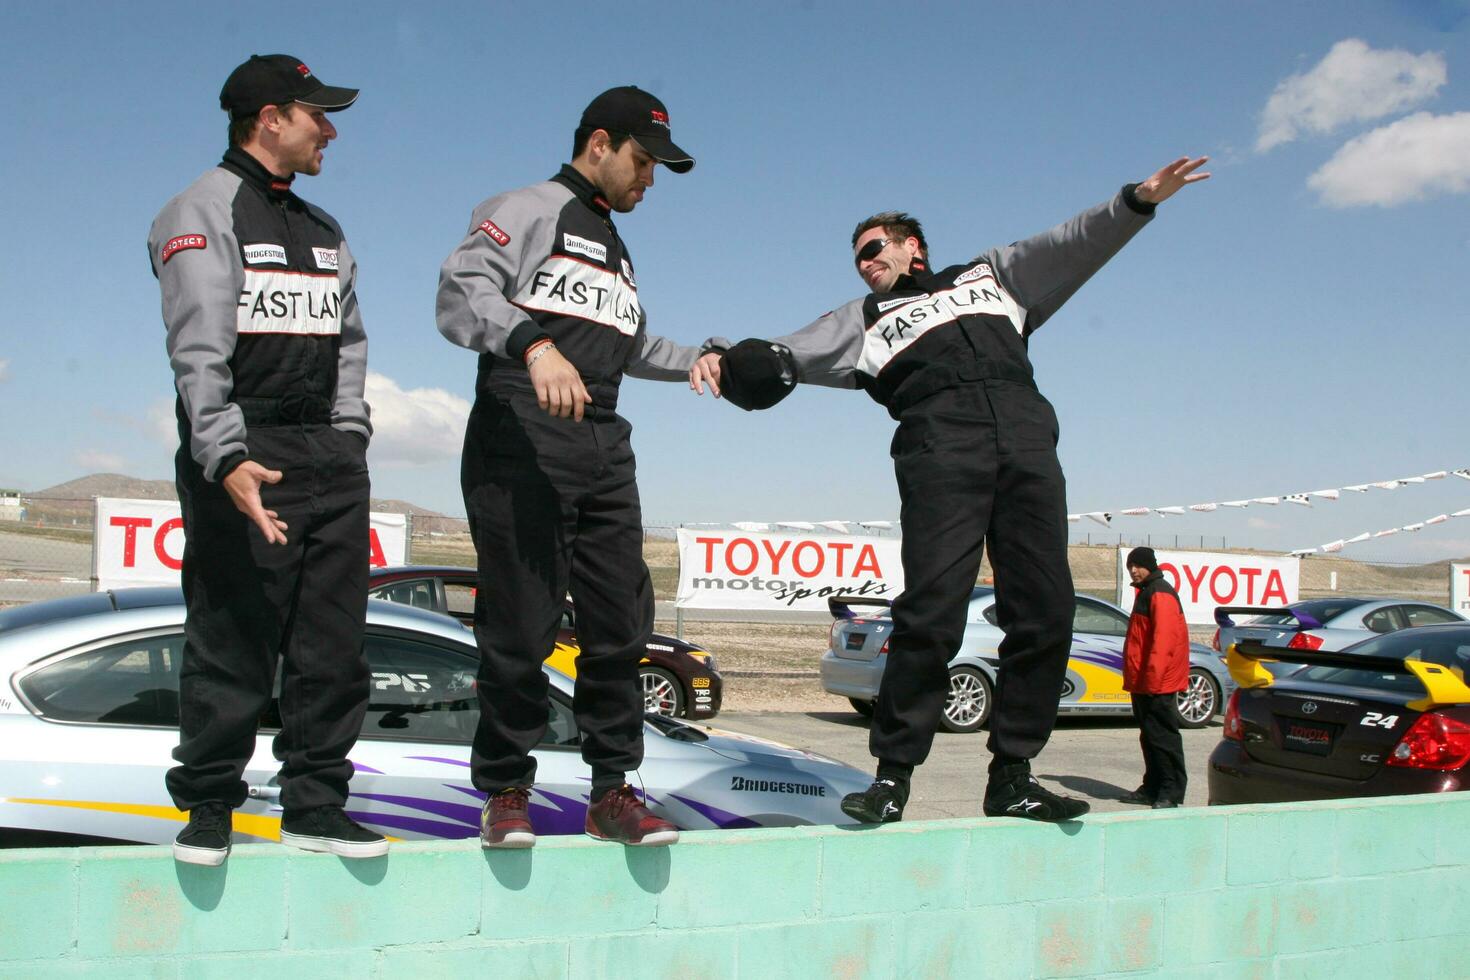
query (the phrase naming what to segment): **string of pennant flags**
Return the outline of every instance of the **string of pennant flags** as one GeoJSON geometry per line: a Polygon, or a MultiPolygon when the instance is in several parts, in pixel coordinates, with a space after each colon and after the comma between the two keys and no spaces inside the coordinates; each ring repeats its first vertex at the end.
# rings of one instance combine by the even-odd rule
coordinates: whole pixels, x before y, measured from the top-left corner
{"type": "MultiPolygon", "coordinates": [[[[1364,493],[1374,489],[1390,491],[1406,486],[1419,485],[1453,476],[1470,481],[1470,467],[1451,470],[1443,470],[1419,475],[1332,488],[1235,500],[1171,506],[1122,508],[1110,511],[1095,511],[1068,515],[1067,520],[1074,523],[1086,519],[1109,528],[1117,517],[1139,517],[1155,514],[1166,517],[1184,515],[1190,512],[1211,513],[1223,508],[1244,508],[1252,506],[1276,506],[1287,504],[1311,507],[1314,500],[1337,501],[1343,492],[1364,493]]],[[[1364,532],[1350,538],[1340,539],[1315,547],[1295,549],[1287,554],[1297,556],[1319,553],[1335,553],[1350,545],[1403,532],[1415,532],[1427,526],[1443,523],[1452,518],[1470,517],[1470,507],[1450,514],[1442,514],[1413,523],[1372,532],[1364,532]]]]}
{"type": "MultiPolygon", "coordinates": [[[[1141,517],[1154,514],[1166,517],[1215,512],[1223,508],[1239,509],[1254,506],[1278,506],[1284,504],[1312,507],[1315,500],[1337,501],[1343,493],[1366,493],[1372,490],[1392,491],[1407,486],[1419,485],[1453,476],[1470,481],[1470,467],[1346,486],[1226,501],[1154,507],[1143,506],[1070,514],[1066,518],[1072,524],[1086,519],[1111,529],[1114,519],[1122,517],[1141,517]]],[[[1360,534],[1313,547],[1294,549],[1286,554],[1293,556],[1337,553],[1347,546],[1404,532],[1410,533],[1457,518],[1470,517],[1470,508],[1437,515],[1413,523],[1360,534]]],[[[733,522],[732,526],[748,532],[763,532],[775,530],[815,531],[819,528],[845,534],[855,529],[882,531],[897,529],[900,525],[894,521],[830,521],[733,522]]]]}

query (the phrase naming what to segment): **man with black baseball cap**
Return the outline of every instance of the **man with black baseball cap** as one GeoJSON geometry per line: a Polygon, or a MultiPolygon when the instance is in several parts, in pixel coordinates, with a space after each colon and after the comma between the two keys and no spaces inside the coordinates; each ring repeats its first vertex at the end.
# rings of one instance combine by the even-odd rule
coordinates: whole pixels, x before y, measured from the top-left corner
{"type": "Polygon", "coordinates": [[[358,825],[343,812],[353,768],[348,756],[363,723],[371,679],[361,650],[367,591],[369,482],[365,453],[372,429],[364,396],[366,340],[355,294],[356,265],[336,221],[292,192],[296,173],[316,174],[336,130],[325,114],[351,105],[358,92],[324,85],[297,57],[256,55],[232,72],[219,97],[230,118],[230,145],[222,161],[168,203],[154,221],[147,243],[154,273],[160,282],[167,348],[175,378],[180,444],[175,471],[186,536],[181,575],[187,611],[180,681],[180,742],[166,783],[175,803],[190,819],[173,846],[176,860],[218,866],[230,852],[232,811],[246,800],[244,768],[254,752],[258,721],[270,704],[278,657],[283,665],[280,689],[281,731],[276,737],[284,843],[355,859],[386,854],[387,839],[358,825]]]}
{"type": "Polygon", "coordinates": [[[592,782],[585,831],[596,838],[637,845],[671,844],[678,838],[674,825],[650,812],[625,780],[641,764],[644,701],[636,673],[652,628],[653,594],[642,552],[642,523],[629,425],[615,410],[622,375],[680,382],[703,351],[648,334],[632,258],[611,217],[641,203],[659,163],[680,174],[693,168],[694,159],[672,141],[669,112],[659,98],[633,86],[609,89],[589,103],[574,134],[572,161],[549,180],[490,198],[474,208],[467,235],[442,266],[436,309],[438,329],[450,341],[480,353],[475,399],[465,436],[461,480],[479,571],[474,630],[482,659],[477,684],[481,712],[471,757],[472,782],[487,795],[480,836],[484,847],[528,847],[534,843],[531,809],[536,747],[548,727],[548,690],[541,663],[552,651],[568,591],[576,602],[579,645],[574,709],[592,782]]]}
{"type": "Polygon", "coordinates": [[[1177,807],[1183,802],[1188,782],[1177,697],[1190,684],[1189,631],[1177,591],[1161,573],[1154,550],[1149,547],[1136,547],[1126,556],[1125,567],[1137,593],[1124,643],[1123,686],[1130,694],[1134,715],[1140,730],[1139,740],[1146,767],[1141,785],[1121,798],[1124,803],[1149,805],[1157,809],[1177,807]]]}

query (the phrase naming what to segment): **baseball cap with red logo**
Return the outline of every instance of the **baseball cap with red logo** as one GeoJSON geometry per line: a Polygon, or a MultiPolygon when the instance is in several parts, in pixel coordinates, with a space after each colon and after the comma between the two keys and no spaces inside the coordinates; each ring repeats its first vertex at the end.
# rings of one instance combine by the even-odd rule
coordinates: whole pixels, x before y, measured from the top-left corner
{"type": "Polygon", "coordinates": [[[281,105],[294,102],[328,111],[339,111],[351,105],[358,96],[358,89],[327,86],[322,83],[300,59],[284,54],[254,55],[230,74],[220,93],[220,105],[235,118],[252,115],[267,105],[281,105]]]}
{"type": "Polygon", "coordinates": [[[686,173],[696,164],[691,156],[672,142],[669,115],[663,103],[653,95],[634,86],[621,86],[604,91],[588,105],[581,118],[581,126],[599,128],[632,136],[643,149],[674,172],[686,173]]]}

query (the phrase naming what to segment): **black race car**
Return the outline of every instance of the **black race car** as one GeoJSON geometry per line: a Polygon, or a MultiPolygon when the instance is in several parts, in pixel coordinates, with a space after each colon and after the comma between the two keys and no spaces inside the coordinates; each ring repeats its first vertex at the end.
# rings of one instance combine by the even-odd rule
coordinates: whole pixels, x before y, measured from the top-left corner
{"type": "MultiPolygon", "coordinates": [[[[651,635],[639,671],[647,713],[701,720],[714,717],[721,708],[722,680],[714,654],[688,642],[660,634],[651,635]]],[[[450,615],[472,627],[477,573],[471,568],[440,566],[399,566],[373,569],[370,574],[369,597],[389,600],[450,615]]],[[[576,619],[573,603],[568,598],[558,636],[558,649],[547,661],[557,668],[575,677],[576,619]]]]}
{"type": "Polygon", "coordinates": [[[1470,624],[1449,624],[1407,629],[1356,643],[1338,652],[1290,650],[1242,640],[1227,648],[1227,660],[1239,687],[1227,706],[1222,740],[1209,758],[1208,774],[1210,804],[1278,802],[1456,791],[1470,787],[1470,688],[1465,683],[1470,660],[1470,624]],[[1273,676],[1262,660],[1303,665],[1287,676],[1273,676]]]}

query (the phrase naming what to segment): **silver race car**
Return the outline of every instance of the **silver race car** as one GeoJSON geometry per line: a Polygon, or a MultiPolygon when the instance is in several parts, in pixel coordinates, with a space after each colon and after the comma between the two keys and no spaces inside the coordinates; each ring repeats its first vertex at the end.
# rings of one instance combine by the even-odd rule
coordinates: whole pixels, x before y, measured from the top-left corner
{"type": "MultiPolygon", "coordinates": [[[[178,681],[183,643],[184,606],[177,589],[137,589],[84,595],[0,611],[0,844],[169,843],[188,817],[171,806],[163,781],[178,739],[178,681]]],[[[364,645],[374,680],[366,721],[351,758],[356,769],[347,810],[356,820],[398,840],[476,837],[483,795],[469,784],[469,751],[479,711],[474,687],[479,659],[472,638],[454,619],[396,604],[370,601],[364,645]]],[[[871,777],[847,765],[775,743],[647,715],[644,766],[629,779],[645,790],[651,810],[687,829],[850,823],[837,806],[843,795],[866,788],[871,777]]],[[[582,833],[590,783],[571,709],[572,682],[549,667],[551,712],[548,734],[535,752],[539,769],[530,812],[538,835],[582,833]]],[[[274,701],[262,719],[254,755],[245,773],[250,798],[234,815],[236,843],[279,839],[280,812],[271,740],[280,718],[274,701]]]]}

